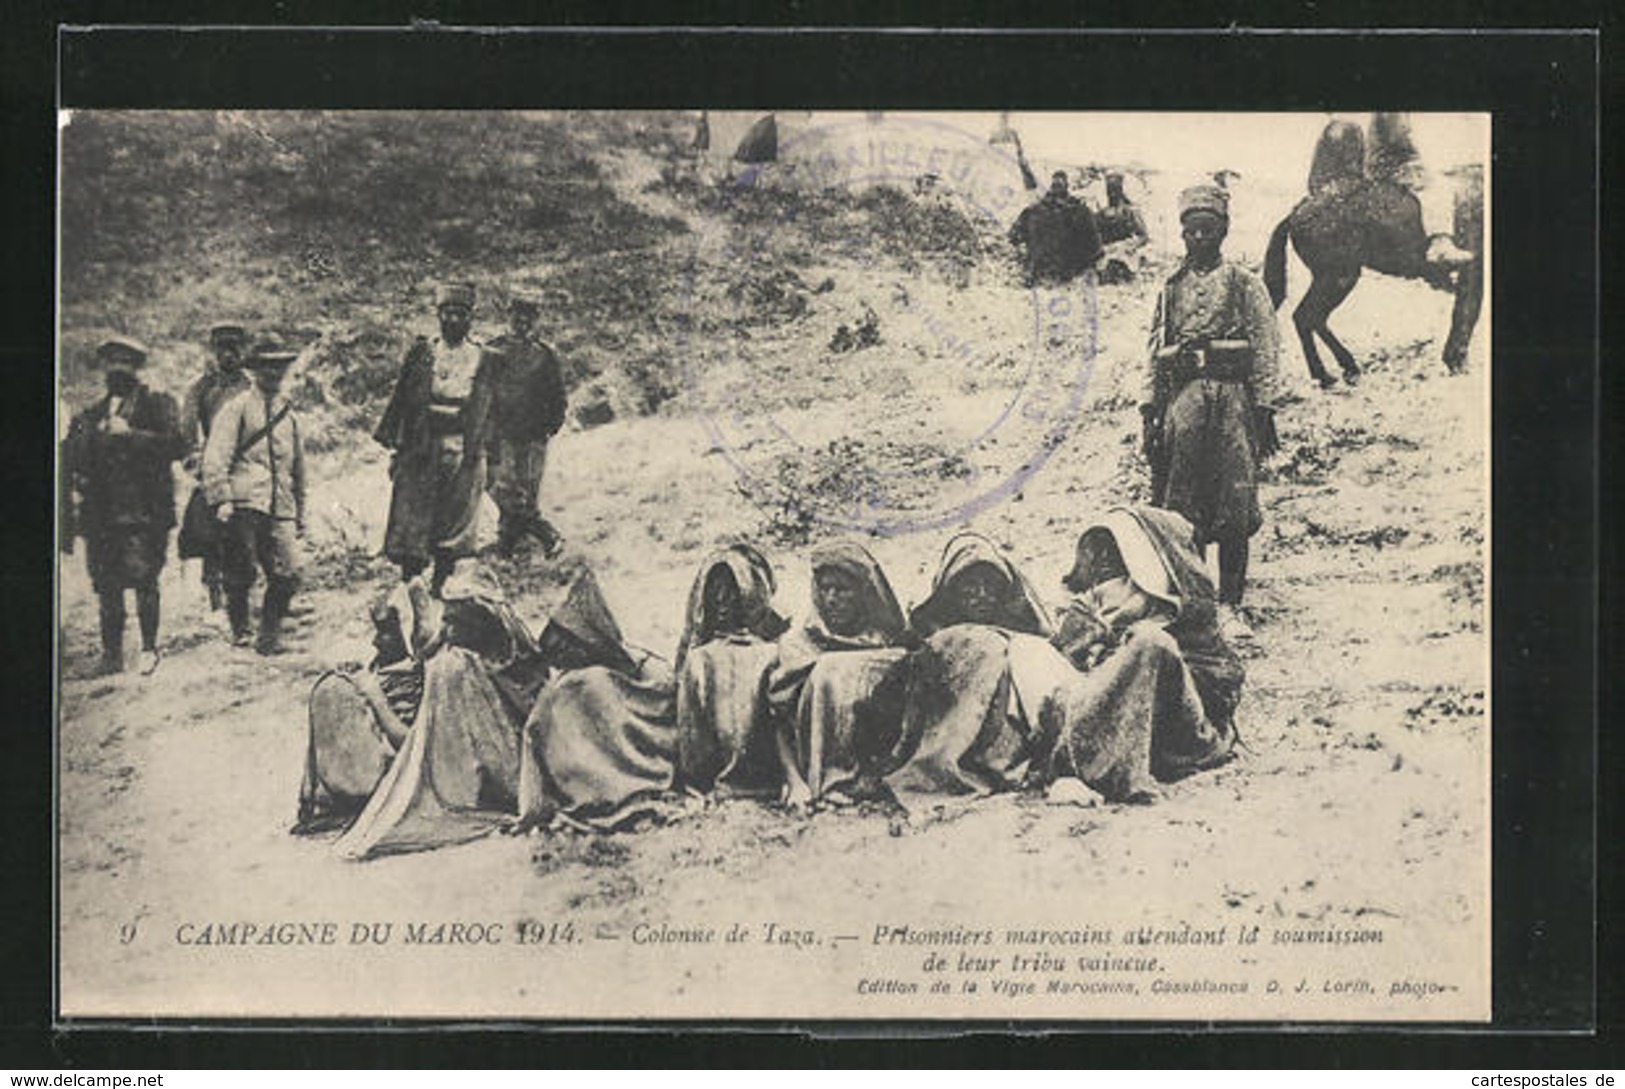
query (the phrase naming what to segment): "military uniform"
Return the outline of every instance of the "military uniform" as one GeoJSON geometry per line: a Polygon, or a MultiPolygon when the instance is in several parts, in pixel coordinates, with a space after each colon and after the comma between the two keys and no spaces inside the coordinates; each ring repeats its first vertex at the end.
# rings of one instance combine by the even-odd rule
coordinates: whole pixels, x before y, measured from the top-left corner
{"type": "Polygon", "coordinates": [[[557,533],[538,510],[538,494],[545,467],[548,442],[564,422],[566,399],[559,361],[549,345],[513,332],[491,344],[493,356],[489,491],[500,512],[499,540],[504,550],[513,548],[526,533],[535,533],[549,550],[556,546],[557,533]]]}
{"type": "Polygon", "coordinates": [[[146,364],[147,348],[128,338],[115,338],[103,344],[97,357],[110,367],[129,373],[128,386],[103,398],[73,418],[62,446],[60,470],[65,494],[71,505],[62,512],[71,527],[65,547],[70,548],[74,534],[85,539],[88,572],[99,599],[104,669],[112,671],[123,669],[124,591],[135,590],[143,650],[148,655],[147,672],[156,667],[160,602],[158,578],[166,561],[169,531],[176,523],[172,464],[188,451],[173,398],[142,385],[132,372],[146,364]]]}
{"type": "MultiPolygon", "coordinates": [[[[200,487],[202,480],[201,454],[208,438],[214,418],[226,403],[250,387],[251,383],[236,358],[230,365],[223,359],[212,364],[190,389],[183,403],[182,417],[184,431],[189,441],[197,445],[197,476],[200,487]]],[[[211,608],[221,608],[224,590],[223,573],[222,540],[204,548],[202,559],[202,579],[209,592],[211,608]]],[[[210,332],[211,347],[218,353],[239,352],[246,346],[247,332],[240,325],[216,325],[210,332]]]]}
{"type": "MultiPolygon", "coordinates": [[[[1279,337],[1274,311],[1261,278],[1243,266],[1221,259],[1211,268],[1199,268],[1189,260],[1171,276],[1157,298],[1150,334],[1150,363],[1143,392],[1150,427],[1160,432],[1159,456],[1153,460],[1153,505],[1177,511],[1193,525],[1197,547],[1216,541],[1221,543],[1221,601],[1239,602],[1247,539],[1260,528],[1262,518],[1255,487],[1261,436],[1254,431],[1260,408],[1273,411],[1277,396],[1279,337]],[[1225,546],[1237,556],[1226,579],[1225,546]]],[[[1227,217],[1227,201],[1215,187],[1203,186],[1182,196],[1185,213],[1198,208],[1227,217]]]]}
{"type": "MultiPolygon", "coordinates": [[[[203,471],[207,498],[212,509],[230,503],[231,513],[225,525],[222,572],[234,641],[241,643],[249,639],[249,595],[259,571],[265,572],[266,588],[260,616],[259,648],[264,654],[277,652],[280,625],[298,585],[302,561],[299,538],[305,530],[306,468],[299,422],[284,394],[253,388],[240,393],[222,407],[213,424],[204,452],[203,471]]],[[[259,347],[247,365],[251,368],[287,368],[297,354],[272,341],[259,347]]]]}
{"type": "Polygon", "coordinates": [[[229,370],[217,367],[209,370],[193,384],[185,399],[182,419],[187,436],[201,445],[206,442],[215,416],[228,401],[249,388],[251,384],[246,374],[240,369],[229,370]]]}

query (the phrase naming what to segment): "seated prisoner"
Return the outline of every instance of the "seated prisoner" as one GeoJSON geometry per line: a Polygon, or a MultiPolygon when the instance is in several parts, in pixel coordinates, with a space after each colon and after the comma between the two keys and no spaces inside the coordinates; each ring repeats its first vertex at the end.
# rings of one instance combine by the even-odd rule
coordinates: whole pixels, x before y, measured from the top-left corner
{"type": "Polygon", "coordinates": [[[904,807],[912,810],[939,803],[949,797],[973,797],[1021,787],[1027,778],[1042,703],[1075,672],[1050,644],[1051,621],[1023,574],[985,537],[967,533],[955,537],[947,546],[929,598],[913,611],[910,625],[923,643],[911,653],[893,683],[905,689],[901,724],[885,769],[885,783],[904,807]]]}
{"type": "Polygon", "coordinates": [[[885,681],[907,653],[905,621],[887,578],[873,557],[860,544],[840,542],[816,548],[811,557],[813,584],[812,607],[806,618],[780,638],[778,659],[769,677],[768,694],[784,781],[783,800],[794,807],[803,807],[836,791],[861,794],[874,785],[864,773],[881,751],[901,711],[885,681]]]}
{"type": "Polygon", "coordinates": [[[767,708],[767,677],[777,657],[776,641],[789,624],[772,606],[777,582],[771,565],[759,551],[747,544],[737,544],[711,555],[701,564],[689,595],[685,627],[677,652],[678,775],[682,786],[703,793],[776,797],[782,785],[782,773],[767,708]]]}
{"type": "Polygon", "coordinates": [[[423,664],[410,653],[405,617],[411,609],[404,587],[376,601],[368,612],[373,628],[374,655],[365,668],[343,668],[325,673],[313,686],[308,703],[309,732],[305,767],[294,834],[306,834],[342,828],[354,819],[375,789],[406,738],[421,702],[423,687],[423,664]]]}
{"type": "Polygon", "coordinates": [[[334,846],[342,856],[358,859],[461,842],[484,834],[498,826],[515,805],[519,783],[519,742],[524,710],[547,673],[538,646],[492,577],[473,560],[462,560],[447,577],[437,601],[418,578],[406,586],[411,618],[401,617],[411,658],[421,664],[422,695],[399,749],[358,816],[334,846]]]}
{"type": "Polygon", "coordinates": [[[576,578],[562,607],[553,614],[542,635],[542,653],[556,671],[538,696],[524,726],[516,819],[509,830],[518,832],[545,825],[558,815],[606,830],[623,826],[652,809],[674,787],[677,751],[675,686],[669,666],[659,657],[626,644],[590,570],[583,570],[576,578]]]}
{"type": "Polygon", "coordinates": [[[1116,508],[1079,538],[1074,568],[1062,581],[1076,596],[1061,614],[1055,644],[1081,673],[1054,693],[1054,707],[1046,709],[1044,757],[1050,777],[1077,777],[1112,801],[1149,802],[1158,795],[1157,781],[1170,781],[1229,760],[1236,737],[1234,716],[1245,674],[1239,659],[1219,634],[1213,584],[1194,545],[1190,524],[1174,512],[1150,507],[1116,508]]]}

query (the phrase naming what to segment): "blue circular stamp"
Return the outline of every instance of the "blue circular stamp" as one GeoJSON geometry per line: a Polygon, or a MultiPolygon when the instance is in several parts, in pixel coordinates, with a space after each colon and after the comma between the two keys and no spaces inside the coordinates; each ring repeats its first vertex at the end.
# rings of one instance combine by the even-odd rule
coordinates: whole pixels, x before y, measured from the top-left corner
{"type": "Polygon", "coordinates": [[[711,448],[733,467],[741,491],[780,522],[850,533],[890,536],[956,527],[1018,494],[1068,438],[1082,410],[1097,353],[1098,305],[1093,272],[1057,284],[1024,284],[1003,240],[1034,194],[1023,186],[1021,165],[1005,148],[944,121],[870,116],[805,127],[779,139],[771,162],[738,166],[739,174],[719,188],[697,234],[678,338],[683,384],[705,427],[711,448]]]}

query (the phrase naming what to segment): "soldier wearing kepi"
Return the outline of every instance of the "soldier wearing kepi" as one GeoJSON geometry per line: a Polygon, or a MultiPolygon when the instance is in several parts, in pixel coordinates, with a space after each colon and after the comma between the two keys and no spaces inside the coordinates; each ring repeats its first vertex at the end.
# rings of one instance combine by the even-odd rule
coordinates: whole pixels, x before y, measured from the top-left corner
{"type": "Polygon", "coordinates": [[[492,343],[494,389],[489,450],[489,491],[500,512],[499,547],[504,554],[511,553],[529,533],[537,538],[548,556],[556,555],[560,545],[558,532],[538,511],[538,494],[545,468],[548,442],[559,430],[565,418],[566,398],[559,361],[549,345],[534,337],[532,331],[541,307],[536,297],[515,293],[510,304],[510,332],[492,343]]]}
{"type": "MultiPolygon", "coordinates": [[[[214,361],[187,393],[182,410],[183,427],[188,440],[196,445],[197,453],[193,467],[201,484],[201,452],[207,442],[214,417],[227,401],[249,388],[250,382],[243,368],[243,358],[248,345],[248,332],[242,325],[223,323],[212,327],[208,338],[214,361]]],[[[221,549],[204,547],[202,579],[208,591],[211,609],[220,610],[224,602],[221,549]]]]}
{"type": "Polygon", "coordinates": [[[248,332],[243,326],[235,324],[218,324],[209,330],[209,344],[214,361],[188,392],[183,407],[183,419],[189,437],[205,442],[215,416],[225,403],[250,386],[250,380],[244,370],[244,361],[249,339],[248,332]]]}
{"type": "Polygon", "coordinates": [[[88,573],[99,599],[103,673],[122,672],[126,589],[135,591],[142,648],[141,673],[152,674],[159,662],[160,595],[158,579],[166,559],[169,532],[176,522],[172,465],[189,450],[173,398],[144,386],[137,375],[148,360],[148,348],[133,339],[114,336],[99,347],[96,360],[104,369],[107,395],[73,418],[63,445],[60,468],[66,500],[63,518],[72,526],[62,543],[71,552],[73,535],[85,538],[88,573]]]}
{"type": "Polygon", "coordinates": [[[1151,355],[1142,404],[1145,450],[1152,467],[1154,505],[1178,511],[1194,526],[1196,547],[1218,542],[1221,601],[1233,629],[1242,623],[1232,609],[1243,600],[1250,540],[1263,521],[1256,494],[1256,465],[1278,448],[1274,422],[1279,346],[1274,311],[1261,279],[1246,268],[1223,259],[1220,248],[1228,229],[1228,193],[1215,185],[1200,185],[1181,192],[1178,205],[1187,257],[1158,295],[1148,347],[1151,355]]]}
{"type": "Polygon", "coordinates": [[[433,561],[432,586],[436,593],[457,559],[474,554],[480,498],[486,485],[486,449],[489,443],[492,392],[490,355],[469,335],[476,296],[472,283],[450,283],[438,296],[439,337],[418,337],[409,350],[374,439],[394,452],[390,464],[392,490],[384,546],[385,555],[399,566],[404,579],[411,579],[433,561]]]}
{"type": "Polygon", "coordinates": [[[281,653],[280,629],[298,584],[301,562],[299,539],[305,534],[306,470],[299,423],[282,388],[284,377],[299,353],[276,338],[266,338],[256,345],[245,363],[254,385],[227,402],[216,415],[204,453],[204,480],[207,497],[224,529],[223,579],[233,645],[246,646],[252,638],[249,598],[258,570],[263,570],[266,581],[256,648],[261,654],[281,653]]]}

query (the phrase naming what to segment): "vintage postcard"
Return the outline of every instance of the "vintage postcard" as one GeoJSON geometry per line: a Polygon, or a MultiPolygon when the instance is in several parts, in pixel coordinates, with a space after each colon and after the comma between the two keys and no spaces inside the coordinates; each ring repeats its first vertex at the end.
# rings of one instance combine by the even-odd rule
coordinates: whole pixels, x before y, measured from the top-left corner
{"type": "Polygon", "coordinates": [[[1489,114],[913,112],[869,111],[64,111],[60,118],[57,1000],[61,1019],[291,1019],[1488,1022],[1491,1015],[1489,517],[1489,114]]]}

